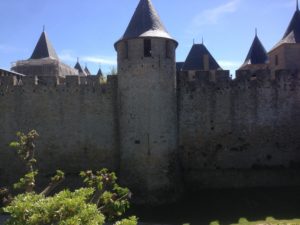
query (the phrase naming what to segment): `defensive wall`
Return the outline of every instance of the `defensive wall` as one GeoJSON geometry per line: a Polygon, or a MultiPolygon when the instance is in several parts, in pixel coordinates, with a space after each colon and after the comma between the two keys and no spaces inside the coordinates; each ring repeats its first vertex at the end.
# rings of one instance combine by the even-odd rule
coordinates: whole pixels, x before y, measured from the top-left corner
{"type": "MultiPolygon", "coordinates": [[[[181,166],[184,183],[188,189],[204,188],[300,185],[300,85],[298,72],[285,70],[273,72],[262,70],[254,73],[249,71],[237,71],[237,79],[231,80],[228,71],[206,72],[197,72],[193,81],[183,72],[178,75],[178,115],[179,137],[178,156],[181,166]]],[[[98,77],[91,76],[82,80],[77,77],[69,76],[63,84],[58,84],[55,77],[40,77],[37,84],[34,77],[24,77],[21,82],[9,77],[0,77],[0,180],[3,185],[13,183],[24,171],[15,151],[9,149],[8,144],[15,139],[15,132],[36,129],[40,135],[37,144],[37,156],[42,177],[49,177],[58,169],[62,169],[69,175],[77,175],[80,170],[106,167],[119,172],[120,161],[117,83],[117,76],[108,76],[107,83],[101,85],[98,77]]]]}
{"type": "Polygon", "coordinates": [[[236,79],[231,80],[228,71],[206,72],[197,72],[194,80],[190,80],[188,74],[183,72],[179,74],[179,146],[185,184],[188,188],[235,187],[247,187],[293,185],[300,185],[299,175],[300,169],[300,92],[299,73],[295,71],[275,71],[262,70],[257,72],[243,71],[237,71],[236,79]]]}
{"type": "Polygon", "coordinates": [[[90,76],[80,80],[79,76],[68,76],[64,84],[58,84],[56,77],[39,77],[37,84],[35,77],[25,77],[17,82],[11,77],[1,77],[0,94],[0,178],[1,184],[6,184],[15,182],[18,177],[24,173],[23,169],[15,151],[8,148],[8,145],[11,141],[16,139],[15,135],[16,131],[27,132],[32,129],[36,129],[40,135],[37,142],[37,150],[38,168],[43,177],[49,177],[58,169],[62,169],[70,176],[78,176],[78,172],[84,169],[98,169],[105,167],[117,171],[119,165],[117,118],[116,106],[117,80],[117,76],[109,76],[106,84],[100,84],[99,77],[90,76]]]}

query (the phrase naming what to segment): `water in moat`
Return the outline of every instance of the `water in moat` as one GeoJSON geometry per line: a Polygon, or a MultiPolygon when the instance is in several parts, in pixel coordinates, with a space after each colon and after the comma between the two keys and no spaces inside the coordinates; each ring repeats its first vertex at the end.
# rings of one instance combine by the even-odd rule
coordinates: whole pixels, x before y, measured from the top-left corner
{"type": "Polygon", "coordinates": [[[295,187],[291,188],[273,188],[237,189],[215,190],[204,190],[199,193],[191,193],[185,196],[181,201],[176,204],[168,205],[157,207],[137,206],[133,206],[129,212],[129,214],[135,214],[144,222],[151,222],[155,224],[165,224],[176,225],[185,223],[189,223],[191,225],[197,225],[208,224],[212,221],[218,220],[222,225],[226,225],[239,222],[237,221],[242,217],[252,221],[264,220],[267,217],[273,217],[277,219],[289,219],[300,218],[300,187],[295,187]]]}
{"type": "MultiPolygon", "coordinates": [[[[174,225],[181,225],[185,223],[192,225],[207,225],[212,221],[218,220],[223,225],[228,225],[237,222],[242,217],[252,221],[264,220],[267,217],[273,217],[277,219],[289,219],[300,218],[300,187],[295,187],[291,188],[277,188],[267,189],[263,188],[249,189],[237,189],[215,190],[203,190],[199,193],[191,193],[185,196],[181,201],[176,204],[160,206],[158,207],[134,206],[129,210],[128,215],[136,215],[139,217],[139,221],[147,223],[144,224],[159,225],[163,224],[174,225]]],[[[0,225],[4,224],[4,220],[7,219],[7,216],[0,216],[0,225]]]]}

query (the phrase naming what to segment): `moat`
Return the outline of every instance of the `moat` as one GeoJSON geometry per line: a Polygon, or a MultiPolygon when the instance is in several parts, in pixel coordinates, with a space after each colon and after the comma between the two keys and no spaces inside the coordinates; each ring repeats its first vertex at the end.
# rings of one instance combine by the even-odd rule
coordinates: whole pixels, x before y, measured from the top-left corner
{"type": "Polygon", "coordinates": [[[250,221],[254,221],[263,220],[267,217],[273,217],[277,219],[292,219],[300,217],[299,208],[300,210],[300,187],[287,187],[283,188],[269,188],[241,189],[206,190],[204,190],[199,194],[190,193],[183,198],[183,200],[176,204],[157,207],[149,207],[133,206],[128,214],[135,214],[141,219],[139,220],[161,224],[181,225],[184,223],[188,223],[191,225],[197,225],[208,224],[213,221],[218,220],[223,225],[227,225],[238,222],[241,217],[246,218],[250,221]]]}
{"type": "MultiPolygon", "coordinates": [[[[181,201],[176,204],[160,206],[159,207],[141,206],[134,206],[128,211],[127,215],[137,215],[140,222],[147,222],[144,224],[151,224],[181,225],[185,223],[192,225],[208,225],[210,222],[218,220],[223,225],[227,225],[235,223],[241,218],[246,218],[250,221],[254,221],[263,220],[267,217],[273,217],[277,219],[294,219],[300,217],[299,211],[300,207],[300,187],[286,187],[284,188],[274,188],[236,189],[210,190],[203,190],[200,194],[192,193],[186,195],[181,201]]],[[[0,225],[2,225],[7,217],[5,216],[0,216],[0,225]]]]}

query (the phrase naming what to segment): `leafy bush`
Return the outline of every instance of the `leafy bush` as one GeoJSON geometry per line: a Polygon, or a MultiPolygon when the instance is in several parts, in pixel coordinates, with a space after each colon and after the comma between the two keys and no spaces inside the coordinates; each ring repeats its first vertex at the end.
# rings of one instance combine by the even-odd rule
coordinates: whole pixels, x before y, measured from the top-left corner
{"type": "Polygon", "coordinates": [[[26,134],[17,132],[18,141],[12,142],[10,146],[16,149],[20,158],[26,163],[26,174],[14,186],[15,189],[19,189],[25,192],[14,197],[9,194],[9,190],[5,188],[0,189],[0,200],[8,205],[2,210],[10,215],[10,219],[5,223],[8,225],[102,225],[106,221],[115,222],[115,225],[137,225],[137,217],[132,217],[119,221],[115,221],[121,217],[130,206],[129,201],[131,194],[127,188],[120,187],[117,183],[117,179],[116,174],[105,169],[96,172],[90,171],[84,171],[80,173],[84,183],[88,187],[79,189],[74,191],[64,190],[52,196],[49,196],[61,182],[65,179],[64,174],[61,170],[56,171],[56,175],[52,177],[49,185],[40,193],[35,193],[36,177],[39,171],[34,167],[37,161],[34,156],[35,154],[35,139],[39,136],[37,132],[33,130],[26,134]]]}
{"type": "Polygon", "coordinates": [[[11,218],[6,225],[46,225],[50,224],[65,225],[94,225],[98,224],[100,225],[104,223],[104,215],[98,212],[96,205],[87,203],[88,198],[93,194],[94,190],[90,188],[83,188],[73,192],[66,190],[60,192],[52,197],[46,197],[41,194],[29,193],[21,194],[15,197],[11,204],[4,209],[4,211],[10,214],[11,218]]]}

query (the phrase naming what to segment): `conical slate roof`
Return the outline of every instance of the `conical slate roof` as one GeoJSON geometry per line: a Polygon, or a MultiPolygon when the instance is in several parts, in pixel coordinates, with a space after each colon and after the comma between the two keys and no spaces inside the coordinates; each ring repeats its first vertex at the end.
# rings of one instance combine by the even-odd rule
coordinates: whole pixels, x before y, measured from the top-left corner
{"type": "Polygon", "coordinates": [[[182,68],[182,71],[187,71],[192,70],[197,71],[201,70],[205,70],[204,61],[204,56],[207,55],[208,55],[209,65],[209,70],[220,70],[222,69],[216,61],[211,54],[204,45],[205,44],[194,44],[191,49],[184,64],[182,68]]]}
{"type": "Polygon", "coordinates": [[[157,37],[169,39],[174,40],[167,31],[164,26],[160,19],[160,18],[151,1],[152,0],[140,0],[140,1],[123,36],[122,36],[116,44],[120,41],[124,40],[137,38],[144,37],[157,37]]]}
{"type": "Polygon", "coordinates": [[[244,63],[242,67],[246,65],[253,64],[264,64],[268,63],[268,58],[267,53],[264,47],[256,34],[254,39],[247,56],[244,63]]]}
{"type": "Polygon", "coordinates": [[[88,65],[86,65],[84,70],[87,75],[91,75],[91,74],[87,66],[88,65]]]}
{"type": "Polygon", "coordinates": [[[79,62],[78,61],[74,67],[74,68],[78,70],[80,76],[81,75],[86,75],[85,71],[83,70],[79,62]]]}
{"type": "Polygon", "coordinates": [[[300,13],[298,5],[298,1],[297,3],[297,7],[295,12],[285,33],[283,37],[275,46],[272,50],[276,48],[285,43],[300,43],[300,13]]]}
{"type": "Polygon", "coordinates": [[[99,76],[103,76],[103,74],[101,68],[99,68],[97,75],[99,76]]]}
{"type": "Polygon", "coordinates": [[[43,31],[35,48],[30,59],[39,59],[46,58],[59,59],[55,51],[48,38],[46,33],[43,31]]]}

